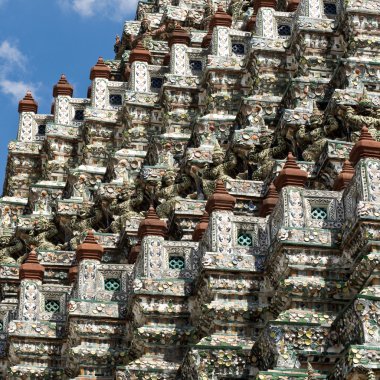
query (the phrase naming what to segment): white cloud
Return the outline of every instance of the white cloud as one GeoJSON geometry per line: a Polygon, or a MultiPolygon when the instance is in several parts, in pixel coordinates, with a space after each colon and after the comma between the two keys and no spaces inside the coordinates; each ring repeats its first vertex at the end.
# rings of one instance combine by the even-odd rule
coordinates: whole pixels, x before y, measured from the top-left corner
{"type": "Polygon", "coordinates": [[[24,68],[26,63],[26,58],[18,48],[12,43],[5,39],[0,45],[0,70],[9,70],[14,65],[18,66],[18,68],[24,68]]]}
{"type": "MultiPolygon", "coordinates": [[[[24,71],[27,63],[27,58],[17,47],[15,43],[8,40],[5,40],[0,43],[0,93],[11,96],[12,100],[16,102],[22,98],[23,98],[27,90],[32,91],[34,97],[37,97],[37,91],[40,86],[39,84],[29,83],[21,80],[13,79],[19,74],[20,70],[24,71]]],[[[1,0],[0,1],[1,6],[1,0]]]]}
{"type": "Polygon", "coordinates": [[[9,80],[4,78],[0,78],[0,91],[6,95],[10,95],[15,102],[17,102],[24,97],[28,90],[32,92],[35,99],[37,92],[39,86],[32,83],[28,83],[21,81],[17,81],[9,80]]]}
{"type": "Polygon", "coordinates": [[[84,17],[90,17],[97,16],[110,18],[118,21],[122,20],[135,12],[138,0],[59,0],[59,3],[63,9],[68,10],[72,10],[84,17]]]}

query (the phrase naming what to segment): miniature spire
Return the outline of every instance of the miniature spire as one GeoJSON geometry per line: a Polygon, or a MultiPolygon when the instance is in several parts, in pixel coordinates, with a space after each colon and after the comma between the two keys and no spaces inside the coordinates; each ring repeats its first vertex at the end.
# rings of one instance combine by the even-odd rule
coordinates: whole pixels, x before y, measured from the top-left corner
{"type": "Polygon", "coordinates": [[[77,247],[76,253],[77,261],[80,262],[85,259],[90,260],[96,260],[100,261],[102,257],[104,250],[103,246],[98,243],[95,238],[93,231],[89,230],[82,244],[77,247]]]}
{"type": "Polygon", "coordinates": [[[141,249],[141,240],[139,240],[130,250],[128,257],[128,263],[130,264],[134,264],[136,261],[141,249]]]}
{"type": "Polygon", "coordinates": [[[163,61],[163,65],[165,66],[169,66],[170,64],[171,56],[169,51],[164,57],[163,61]]]}
{"type": "Polygon", "coordinates": [[[149,209],[144,220],[140,223],[138,231],[138,236],[140,240],[145,236],[160,236],[165,237],[167,232],[166,222],[162,220],[158,217],[156,212],[152,204],[151,204],[149,209]]]}
{"type": "Polygon", "coordinates": [[[380,158],[380,142],[374,140],[372,136],[368,131],[368,127],[362,127],[361,134],[358,142],[355,144],[350,153],[350,160],[354,167],[360,159],[365,158],[380,158]]]}
{"type": "Polygon", "coordinates": [[[18,108],[18,111],[19,113],[24,112],[32,112],[37,113],[38,109],[38,104],[34,99],[32,95],[31,91],[27,90],[26,94],[22,100],[20,100],[18,108]]]}
{"type": "Polygon", "coordinates": [[[76,281],[78,274],[79,269],[78,268],[78,264],[76,263],[69,268],[68,277],[69,283],[72,284],[76,281]]]}
{"type": "Polygon", "coordinates": [[[73,87],[67,80],[65,75],[63,73],[55,86],[54,84],[53,93],[53,97],[55,97],[55,98],[60,95],[63,95],[72,97],[73,93],[73,87]]]}
{"type": "Polygon", "coordinates": [[[236,200],[233,196],[228,193],[222,180],[220,178],[216,183],[215,191],[208,199],[206,206],[206,210],[210,215],[214,210],[221,211],[219,210],[233,211],[235,204],[236,200]]]}
{"type": "Polygon", "coordinates": [[[286,11],[289,12],[295,12],[297,10],[300,0],[289,0],[287,6],[286,11]]]}
{"type": "Polygon", "coordinates": [[[111,69],[104,62],[103,58],[99,57],[97,62],[95,66],[92,67],[90,74],[90,80],[92,80],[96,78],[103,78],[110,79],[111,73],[111,69]]]}
{"type": "Polygon", "coordinates": [[[227,13],[226,13],[221,4],[219,4],[217,10],[213,16],[211,20],[210,26],[212,30],[215,26],[221,26],[225,27],[230,28],[232,24],[232,16],[227,13]]]}
{"type": "Polygon", "coordinates": [[[255,0],[254,3],[254,14],[257,15],[258,10],[263,7],[276,9],[277,4],[277,0],[255,0]]]}
{"type": "Polygon", "coordinates": [[[196,226],[193,233],[192,237],[193,241],[201,241],[206,230],[207,230],[209,222],[209,215],[207,211],[204,211],[204,212],[199,222],[196,226]]]}
{"type": "Polygon", "coordinates": [[[26,279],[33,280],[38,280],[42,281],[43,280],[45,268],[39,263],[36,252],[33,249],[29,254],[25,262],[20,266],[19,275],[20,280],[26,279]]]}
{"type": "Polygon", "coordinates": [[[271,183],[265,198],[262,203],[262,207],[260,211],[260,216],[264,217],[271,214],[276,205],[279,198],[279,196],[275,186],[273,183],[271,183]]]}
{"type": "Polygon", "coordinates": [[[350,162],[351,161],[345,160],[342,169],[340,173],[335,180],[333,187],[333,190],[338,191],[340,191],[346,188],[355,174],[355,171],[353,167],[350,162]]]}
{"type": "Polygon", "coordinates": [[[277,177],[273,182],[279,192],[283,187],[288,186],[294,186],[303,187],[307,179],[308,175],[306,171],[300,169],[300,168],[297,164],[293,155],[291,152],[289,152],[284,166],[277,177]]]}
{"type": "Polygon", "coordinates": [[[188,32],[179,25],[180,24],[176,22],[174,30],[172,32],[169,37],[168,44],[169,42],[169,47],[170,49],[173,44],[183,44],[189,46],[190,44],[190,36],[188,32]]]}
{"type": "Polygon", "coordinates": [[[90,85],[87,90],[87,98],[90,99],[92,95],[92,86],[90,85]]]}
{"type": "Polygon", "coordinates": [[[207,34],[204,37],[202,41],[201,47],[204,48],[208,48],[210,45],[212,38],[213,29],[210,27],[207,34]]]}
{"type": "Polygon", "coordinates": [[[146,49],[143,45],[141,40],[140,39],[135,47],[131,52],[129,58],[129,63],[131,64],[136,61],[150,63],[151,61],[151,55],[150,51],[146,49]]]}

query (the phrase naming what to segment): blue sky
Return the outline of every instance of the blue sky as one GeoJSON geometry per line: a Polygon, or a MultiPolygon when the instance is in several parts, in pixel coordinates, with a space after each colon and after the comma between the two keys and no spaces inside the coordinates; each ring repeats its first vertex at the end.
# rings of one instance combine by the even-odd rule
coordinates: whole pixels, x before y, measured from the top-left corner
{"type": "Polygon", "coordinates": [[[1,188],[4,180],[8,142],[17,137],[18,117],[17,107],[19,99],[23,97],[29,88],[39,103],[39,113],[49,113],[52,100],[52,88],[63,72],[74,87],[74,97],[85,97],[90,83],[89,78],[90,69],[96,62],[99,56],[109,59],[114,57],[113,46],[116,34],[121,34],[124,21],[134,18],[137,0],[0,0],[0,129],[1,133],[0,146],[0,182],[1,188]]]}

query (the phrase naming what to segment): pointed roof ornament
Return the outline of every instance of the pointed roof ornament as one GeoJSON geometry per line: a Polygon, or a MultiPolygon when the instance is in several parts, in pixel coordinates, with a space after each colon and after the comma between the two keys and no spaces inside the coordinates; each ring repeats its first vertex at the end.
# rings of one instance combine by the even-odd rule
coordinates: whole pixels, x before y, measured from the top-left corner
{"type": "Polygon", "coordinates": [[[37,113],[38,109],[38,104],[34,99],[32,95],[31,91],[27,90],[26,94],[22,100],[20,100],[18,108],[18,111],[19,113],[24,112],[32,112],[37,113]]]}
{"type": "Polygon", "coordinates": [[[354,167],[358,163],[360,159],[367,158],[376,158],[380,159],[380,142],[374,140],[372,136],[368,131],[368,128],[364,126],[361,131],[361,134],[358,142],[354,146],[351,151],[349,157],[354,167]]]}
{"type": "Polygon", "coordinates": [[[165,237],[167,233],[167,229],[166,222],[160,219],[157,214],[152,204],[151,204],[149,209],[144,220],[140,223],[138,231],[138,236],[140,240],[145,236],[158,236],[165,237]]]}
{"type": "Polygon", "coordinates": [[[110,79],[111,75],[111,71],[110,67],[105,64],[103,58],[99,57],[97,62],[95,66],[92,67],[90,74],[90,80],[94,80],[96,78],[101,78],[110,79]]]}
{"type": "Polygon", "coordinates": [[[170,49],[173,44],[183,44],[187,46],[189,46],[191,40],[190,35],[187,30],[183,29],[179,24],[180,23],[176,22],[175,27],[171,34],[170,33],[168,41],[170,49]]]}
{"type": "Polygon", "coordinates": [[[79,264],[75,263],[69,268],[68,277],[69,283],[72,284],[77,280],[79,270],[78,265],[79,264]]]}
{"type": "Polygon", "coordinates": [[[346,160],[345,161],[342,168],[342,169],[340,173],[336,178],[333,186],[333,190],[336,191],[340,191],[345,189],[348,185],[353,177],[355,173],[355,171],[350,161],[346,160]]]}
{"type": "Polygon", "coordinates": [[[141,40],[140,39],[137,43],[137,44],[133,50],[131,52],[129,58],[129,63],[131,64],[136,61],[140,62],[144,62],[151,63],[151,55],[150,51],[146,49],[143,45],[141,40]]]}
{"type": "Polygon", "coordinates": [[[44,272],[45,270],[44,266],[39,263],[35,250],[32,250],[29,254],[25,262],[20,266],[19,275],[20,280],[26,279],[33,280],[37,280],[42,281],[44,276],[44,272]]]}
{"type": "Polygon", "coordinates": [[[55,97],[55,98],[60,95],[68,96],[72,97],[73,95],[73,86],[67,81],[66,77],[63,73],[58,82],[54,85],[53,92],[53,97],[55,97]]]}
{"type": "Polygon", "coordinates": [[[279,195],[273,182],[272,182],[269,187],[267,194],[262,203],[262,206],[260,212],[260,216],[264,217],[271,214],[277,203],[279,198],[279,195]]]}
{"type": "Polygon", "coordinates": [[[201,241],[206,230],[207,230],[209,222],[209,215],[207,211],[204,211],[204,212],[199,222],[194,229],[192,237],[193,241],[201,241]]]}
{"type": "Polygon", "coordinates": [[[289,152],[284,166],[277,177],[275,178],[274,183],[278,192],[284,187],[291,186],[304,187],[307,179],[308,175],[306,171],[301,169],[297,164],[293,154],[289,152]]]}
{"type": "Polygon", "coordinates": [[[263,7],[276,9],[277,5],[277,0],[255,0],[254,3],[254,14],[257,14],[258,10],[259,9],[263,7]]]}
{"type": "Polygon", "coordinates": [[[141,240],[140,240],[130,249],[128,257],[128,263],[130,264],[134,264],[136,261],[141,249],[141,240]]]}
{"type": "Polygon", "coordinates": [[[300,2],[300,0],[289,0],[287,6],[286,11],[289,12],[295,12],[297,9],[300,2]]]}
{"type": "Polygon", "coordinates": [[[102,257],[104,250],[103,246],[99,244],[95,238],[93,231],[89,230],[82,244],[78,245],[76,252],[76,257],[78,262],[81,262],[83,260],[96,260],[100,261],[102,257]]]}
{"type": "Polygon", "coordinates": [[[215,191],[208,199],[206,206],[206,210],[210,215],[214,211],[219,211],[223,210],[228,211],[233,211],[236,201],[235,197],[229,194],[226,189],[223,181],[220,178],[216,183],[215,191]]]}
{"type": "Polygon", "coordinates": [[[217,10],[214,14],[211,20],[210,24],[210,28],[212,29],[217,26],[221,26],[225,27],[230,28],[232,24],[232,16],[227,13],[226,13],[221,4],[219,4],[217,10]]]}

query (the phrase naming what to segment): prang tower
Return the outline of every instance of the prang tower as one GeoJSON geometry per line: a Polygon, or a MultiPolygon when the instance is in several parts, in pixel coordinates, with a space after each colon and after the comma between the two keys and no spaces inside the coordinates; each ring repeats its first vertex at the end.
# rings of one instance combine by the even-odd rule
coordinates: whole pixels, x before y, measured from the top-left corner
{"type": "Polygon", "coordinates": [[[68,79],[63,74],[54,88],[51,114],[39,114],[37,103],[29,91],[20,102],[17,140],[10,141],[4,193],[0,201],[0,378],[10,380],[113,380],[285,380],[322,379],[376,380],[380,374],[380,0],[151,0],[138,2],[135,20],[126,22],[114,46],[115,59],[99,59],[90,72],[90,85],[86,98],[75,98],[68,79]]]}

